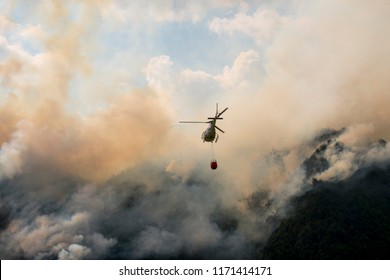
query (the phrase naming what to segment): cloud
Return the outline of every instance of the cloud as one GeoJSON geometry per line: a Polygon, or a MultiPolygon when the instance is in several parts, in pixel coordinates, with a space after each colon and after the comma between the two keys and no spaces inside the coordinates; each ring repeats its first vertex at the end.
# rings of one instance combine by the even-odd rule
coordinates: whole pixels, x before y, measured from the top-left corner
{"type": "Polygon", "coordinates": [[[173,96],[174,102],[179,100],[175,106],[178,110],[178,115],[192,116],[197,115],[199,119],[200,112],[206,112],[206,114],[212,114],[215,107],[215,103],[219,102],[221,106],[227,106],[235,101],[230,100],[230,94],[240,95],[242,94],[247,95],[257,91],[264,78],[264,69],[261,67],[262,63],[259,53],[251,49],[240,52],[232,63],[232,65],[226,65],[220,69],[220,72],[213,74],[205,71],[188,68],[180,71],[179,73],[175,72],[172,73],[176,79],[174,85],[174,91],[173,96]],[[193,103],[197,105],[190,108],[186,107],[185,110],[181,110],[182,104],[191,104],[193,103]]]}
{"type": "Polygon", "coordinates": [[[216,80],[222,85],[220,86],[230,88],[237,87],[245,87],[245,83],[246,84],[250,83],[251,78],[255,78],[253,74],[251,75],[250,71],[257,70],[259,58],[259,54],[253,50],[249,50],[245,52],[241,52],[234,62],[231,68],[229,66],[225,66],[222,74],[216,76],[216,80]]]}
{"type": "Polygon", "coordinates": [[[119,20],[122,21],[130,20],[136,22],[141,22],[150,20],[158,22],[177,22],[188,21],[197,22],[204,18],[206,14],[213,10],[220,9],[224,9],[236,6],[237,5],[236,1],[230,0],[204,1],[190,1],[186,0],[178,2],[171,0],[164,0],[162,1],[148,1],[148,3],[140,1],[122,2],[124,1],[108,1],[102,8],[103,15],[107,18],[112,15],[119,20]]]}
{"type": "Polygon", "coordinates": [[[149,85],[150,86],[158,91],[167,92],[171,92],[172,90],[171,71],[171,67],[173,63],[170,57],[165,55],[162,56],[151,58],[148,63],[144,70],[145,75],[149,85]]]}
{"type": "Polygon", "coordinates": [[[249,15],[245,12],[240,12],[235,14],[233,18],[221,18],[217,17],[212,20],[209,25],[210,30],[219,34],[226,34],[232,36],[237,32],[244,34],[249,37],[254,39],[257,44],[259,45],[263,44],[271,39],[277,30],[281,26],[282,17],[272,10],[268,9],[259,8],[252,14],[254,15],[249,15]]]}

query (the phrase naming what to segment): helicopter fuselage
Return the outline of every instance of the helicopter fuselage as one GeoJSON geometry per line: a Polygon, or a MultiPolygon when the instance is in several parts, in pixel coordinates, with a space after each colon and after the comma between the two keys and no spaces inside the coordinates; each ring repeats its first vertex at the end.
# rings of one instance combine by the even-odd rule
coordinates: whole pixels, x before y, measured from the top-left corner
{"type": "Polygon", "coordinates": [[[216,120],[212,121],[210,125],[202,134],[201,138],[202,138],[204,142],[213,142],[215,139],[217,135],[215,128],[215,124],[216,120]]]}

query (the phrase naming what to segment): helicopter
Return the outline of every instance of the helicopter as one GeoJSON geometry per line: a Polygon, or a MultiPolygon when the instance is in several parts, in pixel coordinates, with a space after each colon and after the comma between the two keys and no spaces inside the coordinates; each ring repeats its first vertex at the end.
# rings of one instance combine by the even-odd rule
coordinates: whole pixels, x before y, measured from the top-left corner
{"type": "Polygon", "coordinates": [[[217,120],[222,120],[223,118],[219,117],[229,108],[226,108],[219,113],[218,110],[218,103],[216,103],[216,113],[214,117],[208,117],[209,121],[202,122],[200,121],[181,121],[178,123],[208,123],[209,127],[202,133],[201,138],[204,142],[209,142],[213,143],[215,140],[215,144],[218,141],[219,137],[217,133],[216,134],[216,129],[223,133],[225,133],[224,131],[217,126],[216,125],[217,120]]]}

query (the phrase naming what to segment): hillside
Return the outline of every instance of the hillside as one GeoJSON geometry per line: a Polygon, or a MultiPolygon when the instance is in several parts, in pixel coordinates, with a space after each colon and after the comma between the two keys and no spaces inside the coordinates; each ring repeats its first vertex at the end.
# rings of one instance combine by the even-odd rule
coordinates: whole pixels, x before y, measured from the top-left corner
{"type": "MultiPolygon", "coordinates": [[[[323,181],[313,177],[310,190],[291,199],[290,203],[292,210],[285,218],[281,220],[280,224],[271,235],[260,257],[267,259],[390,259],[390,205],[390,165],[382,163],[361,166],[351,176],[344,179],[323,181]]],[[[328,139],[304,163],[307,171],[307,177],[324,172],[332,166],[323,155],[329,153],[328,149],[337,149],[337,153],[341,153],[347,148],[341,143],[328,139]]],[[[376,143],[383,147],[387,144],[383,139],[376,143]]]]}

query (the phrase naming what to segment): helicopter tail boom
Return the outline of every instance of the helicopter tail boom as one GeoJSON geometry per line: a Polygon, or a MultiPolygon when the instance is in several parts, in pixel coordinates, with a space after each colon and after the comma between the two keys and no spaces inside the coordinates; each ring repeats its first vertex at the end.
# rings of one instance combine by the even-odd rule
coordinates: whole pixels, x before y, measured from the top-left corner
{"type": "Polygon", "coordinates": [[[210,121],[205,122],[197,121],[179,121],[179,123],[210,123],[210,121]]]}

